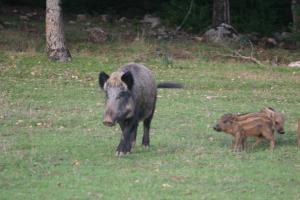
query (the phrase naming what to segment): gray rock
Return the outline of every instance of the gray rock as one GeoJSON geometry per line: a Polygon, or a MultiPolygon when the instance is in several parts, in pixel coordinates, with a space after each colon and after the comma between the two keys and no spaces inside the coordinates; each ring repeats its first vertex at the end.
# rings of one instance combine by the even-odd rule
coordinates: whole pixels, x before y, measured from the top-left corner
{"type": "Polygon", "coordinates": [[[254,32],[246,34],[246,37],[254,44],[258,44],[259,42],[260,37],[261,39],[261,35],[260,34],[256,32],[254,32]]]}
{"type": "Polygon", "coordinates": [[[106,22],[108,22],[109,18],[110,17],[106,14],[104,14],[100,15],[100,17],[101,21],[106,22]]]}
{"type": "Polygon", "coordinates": [[[120,21],[122,23],[127,21],[127,18],[126,17],[122,17],[119,19],[119,23],[120,21]]]}
{"type": "Polygon", "coordinates": [[[292,67],[298,67],[296,68],[300,67],[300,61],[298,61],[294,62],[289,63],[289,65],[287,66],[292,67]]]}
{"type": "Polygon", "coordinates": [[[29,17],[25,15],[21,15],[20,17],[19,15],[20,20],[24,21],[28,21],[29,19],[29,17]]]}
{"type": "Polygon", "coordinates": [[[88,33],[88,37],[90,41],[100,43],[105,42],[108,38],[108,34],[103,30],[99,27],[92,27],[94,28],[89,28],[86,30],[88,33]]]}
{"type": "Polygon", "coordinates": [[[77,19],[78,22],[86,22],[87,20],[87,16],[84,14],[78,14],[76,19],[77,19]]]}
{"type": "Polygon", "coordinates": [[[146,14],[143,19],[143,20],[140,21],[141,23],[150,24],[152,29],[153,28],[154,28],[160,25],[161,23],[160,18],[158,17],[153,17],[152,15],[148,14],[146,14]]]}
{"type": "Polygon", "coordinates": [[[202,36],[204,41],[218,44],[222,44],[230,42],[238,42],[239,38],[239,35],[235,29],[230,25],[223,23],[218,26],[210,29],[203,34],[202,36]]]}
{"type": "Polygon", "coordinates": [[[265,37],[261,39],[261,45],[265,48],[274,48],[278,46],[278,44],[276,40],[274,38],[270,37],[265,37]]]}

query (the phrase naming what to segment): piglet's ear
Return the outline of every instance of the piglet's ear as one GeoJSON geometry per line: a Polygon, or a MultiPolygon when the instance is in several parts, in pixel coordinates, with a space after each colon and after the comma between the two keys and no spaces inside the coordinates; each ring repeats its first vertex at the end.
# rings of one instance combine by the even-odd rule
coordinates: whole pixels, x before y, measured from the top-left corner
{"type": "Polygon", "coordinates": [[[129,71],[125,73],[124,73],[121,78],[121,79],[127,86],[129,90],[131,90],[133,86],[134,82],[134,80],[131,72],[129,71]]]}
{"type": "Polygon", "coordinates": [[[103,71],[99,73],[99,84],[102,89],[103,89],[105,82],[109,79],[109,75],[108,75],[104,72],[103,71]]]}

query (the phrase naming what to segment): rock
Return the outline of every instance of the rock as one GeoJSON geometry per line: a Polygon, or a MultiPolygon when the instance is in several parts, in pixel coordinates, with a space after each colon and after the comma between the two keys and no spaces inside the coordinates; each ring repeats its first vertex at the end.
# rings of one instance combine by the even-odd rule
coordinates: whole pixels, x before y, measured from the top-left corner
{"type": "Polygon", "coordinates": [[[238,42],[239,38],[239,35],[235,29],[230,25],[223,23],[218,26],[210,29],[203,34],[203,40],[207,42],[210,42],[218,44],[223,44],[229,42],[238,42]]]}
{"type": "Polygon", "coordinates": [[[28,21],[29,19],[29,17],[25,15],[21,15],[20,18],[20,20],[24,21],[28,21]]]}
{"type": "Polygon", "coordinates": [[[165,27],[160,27],[162,28],[158,28],[156,32],[156,37],[159,39],[167,39],[169,37],[169,33],[166,31],[165,27]]]}
{"type": "Polygon", "coordinates": [[[104,14],[100,15],[100,17],[101,21],[106,22],[108,22],[109,16],[107,14],[104,14]]]}
{"type": "Polygon", "coordinates": [[[192,38],[194,40],[198,42],[202,42],[203,41],[203,37],[200,37],[196,36],[192,38]]]}
{"type": "Polygon", "coordinates": [[[12,26],[10,27],[15,26],[16,26],[16,24],[8,21],[4,21],[3,24],[5,28],[6,26],[8,27],[12,26]]]}
{"type": "Polygon", "coordinates": [[[26,16],[31,17],[34,15],[31,13],[26,13],[26,16]]]}
{"type": "Polygon", "coordinates": [[[278,46],[278,44],[274,38],[269,37],[265,37],[261,39],[261,43],[264,48],[274,48],[278,46]]]}
{"type": "Polygon", "coordinates": [[[291,50],[296,50],[299,46],[297,43],[297,42],[289,40],[285,40],[287,41],[283,41],[279,43],[279,47],[284,49],[291,50]]]}
{"type": "Polygon", "coordinates": [[[78,14],[76,19],[77,19],[78,22],[86,22],[87,20],[87,16],[84,14],[78,14]]]}
{"type": "Polygon", "coordinates": [[[153,28],[154,28],[160,25],[161,24],[160,19],[159,17],[153,17],[152,15],[148,14],[146,14],[143,19],[144,20],[140,20],[141,23],[150,24],[152,29],[153,28]]]}
{"type": "Polygon", "coordinates": [[[86,30],[88,33],[88,37],[90,41],[94,42],[101,43],[106,41],[108,37],[108,34],[99,27],[92,27],[94,28],[89,28],[86,30]]]}
{"type": "Polygon", "coordinates": [[[166,29],[164,26],[154,29],[151,29],[146,31],[147,36],[154,37],[158,39],[172,39],[174,36],[174,34],[166,29]]]}
{"type": "Polygon", "coordinates": [[[277,32],[273,32],[275,33],[272,33],[272,37],[278,42],[284,41],[282,40],[284,39],[281,34],[282,33],[277,32]]]}
{"type": "Polygon", "coordinates": [[[300,67],[300,61],[295,61],[297,62],[292,62],[287,65],[290,67],[300,67]]]}
{"type": "Polygon", "coordinates": [[[118,21],[122,23],[127,21],[127,18],[125,17],[121,17],[118,21]]]}
{"type": "Polygon", "coordinates": [[[246,34],[246,37],[254,44],[258,44],[259,42],[260,37],[261,39],[261,35],[260,34],[256,32],[254,32],[246,34]]]}
{"type": "Polygon", "coordinates": [[[69,24],[76,24],[76,22],[72,20],[71,21],[70,19],[69,24]]]}

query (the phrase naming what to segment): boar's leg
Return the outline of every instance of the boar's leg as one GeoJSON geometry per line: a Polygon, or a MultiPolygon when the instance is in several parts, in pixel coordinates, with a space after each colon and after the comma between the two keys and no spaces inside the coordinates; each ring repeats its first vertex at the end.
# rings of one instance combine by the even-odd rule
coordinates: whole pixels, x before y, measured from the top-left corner
{"type": "Polygon", "coordinates": [[[240,131],[238,131],[235,135],[234,152],[235,151],[240,151],[241,149],[242,139],[243,137],[240,131]]]}
{"type": "Polygon", "coordinates": [[[241,141],[242,149],[245,149],[246,147],[247,141],[247,137],[246,136],[242,136],[241,141]]]}
{"type": "Polygon", "coordinates": [[[121,131],[122,129],[122,134],[120,142],[117,148],[116,154],[117,156],[121,156],[126,154],[130,152],[131,150],[131,141],[130,143],[131,134],[136,130],[138,125],[138,121],[133,119],[131,120],[126,121],[128,122],[120,123],[121,131]]]}
{"type": "Polygon", "coordinates": [[[136,125],[130,137],[131,148],[134,148],[136,141],[136,137],[137,135],[138,123],[137,126],[136,125]]]}
{"type": "Polygon", "coordinates": [[[235,137],[232,141],[230,148],[233,149],[234,149],[235,143],[235,137]]]}
{"type": "Polygon", "coordinates": [[[149,117],[145,119],[143,123],[144,127],[144,132],[142,141],[142,145],[146,147],[149,147],[150,143],[150,134],[149,136],[151,122],[153,117],[153,111],[152,113],[149,117]]]}
{"type": "Polygon", "coordinates": [[[266,131],[268,130],[265,131],[262,133],[265,138],[270,141],[270,150],[273,150],[275,146],[275,138],[273,133],[274,132],[270,130],[266,131]]]}
{"type": "Polygon", "coordinates": [[[256,137],[256,142],[252,145],[252,149],[260,143],[261,143],[262,139],[262,137],[256,137]]]}

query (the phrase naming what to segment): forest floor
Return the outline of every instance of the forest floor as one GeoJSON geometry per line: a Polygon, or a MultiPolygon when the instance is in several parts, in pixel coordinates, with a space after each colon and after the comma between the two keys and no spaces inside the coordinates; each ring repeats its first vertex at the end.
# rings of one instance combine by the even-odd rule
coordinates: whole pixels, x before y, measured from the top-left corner
{"type": "MultiPolygon", "coordinates": [[[[1,31],[0,68],[0,199],[173,199],[252,199],[300,199],[300,152],[296,145],[296,121],[300,116],[300,69],[289,68],[284,64],[299,58],[299,53],[279,49],[261,50],[257,55],[266,65],[260,66],[231,58],[214,55],[228,53],[224,49],[190,40],[161,41],[144,39],[129,41],[115,40],[99,44],[87,42],[83,24],[66,24],[67,44],[74,59],[69,63],[50,62],[44,52],[43,19],[38,19],[29,23],[39,31],[27,32],[18,17],[3,16],[14,25],[1,31]],[[104,109],[104,95],[98,86],[98,74],[101,69],[109,73],[126,63],[135,61],[143,63],[153,71],[158,82],[170,80],[183,83],[186,88],[178,90],[159,89],[157,107],[151,128],[151,145],[148,150],[141,147],[142,125],[138,131],[137,144],[130,155],[119,158],[115,156],[115,150],[120,138],[120,127],[107,128],[102,123],[102,116],[104,109]],[[232,112],[248,112],[260,110],[264,106],[270,106],[284,113],[286,117],[286,135],[276,135],[276,149],[271,152],[266,141],[254,148],[237,153],[231,152],[230,147],[232,138],[226,134],[216,132],[211,128],[222,114],[232,112]],[[284,61],[277,66],[268,63],[276,57],[284,61]]],[[[250,138],[249,143],[255,142],[250,138]]]]}

